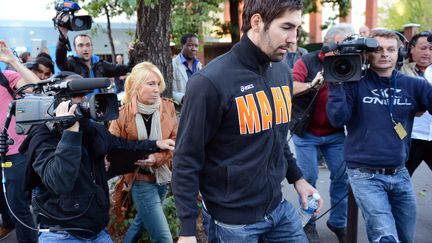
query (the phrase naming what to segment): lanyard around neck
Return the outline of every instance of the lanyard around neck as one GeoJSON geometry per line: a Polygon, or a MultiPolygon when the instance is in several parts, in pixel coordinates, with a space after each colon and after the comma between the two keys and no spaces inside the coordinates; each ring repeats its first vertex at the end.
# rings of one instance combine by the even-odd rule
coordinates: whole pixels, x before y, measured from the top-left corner
{"type": "MultiPolygon", "coordinates": [[[[394,74],[390,78],[390,82],[388,86],[388,95],[387,110],[389,113],[393,124],[397,124],[396,123],[393,117],[393,109],[396,91],[397,89],[397,81],[394,74]],[[393,82],[393,90],[391,86],[391,85],[393,82]]],[[[384,99],[386,97],[385,92],[385,86],[384,88],[382,84],[380,79],[379,82],[379,83],[381,90],[381,94],[384,99]]]]}

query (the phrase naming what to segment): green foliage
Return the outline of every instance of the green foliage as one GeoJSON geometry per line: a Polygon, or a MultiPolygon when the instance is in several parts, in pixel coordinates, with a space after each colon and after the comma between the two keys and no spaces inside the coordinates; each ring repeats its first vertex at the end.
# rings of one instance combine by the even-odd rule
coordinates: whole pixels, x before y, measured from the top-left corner
{"type": "Polygon", "coordinates": [[[90,0],[92,1],[86,0],[80,0],[81,3],[85,3],[82,7],[93,17],[96,18],[102,15],[105,15],[107,10],[109,11],[109,15],[112,17],[124,14],[129,17],[135,13],[135,1],[131,1],[117,0],[90,0]]]}
{"type": "Polygon", "coordinates": [[[425,30],[430,30],[432,23],[432,1],[428,0],[397,0],[389,1],[387,0],[378,10],[379,22],[381,26],[391,29],[395,29],[399,30],[403,28],[403,25],[411,23],[420,24],[420,29],[425,30]]]}
{"type": "Polygon", "coordinates": [[[216,13],[222,10],[219,6],[225,0],[172,0],[172,13],[171,17],[172,33],[172,38],[174,43],[179,44],[181,36],[186,33],[193,33],[198,34],[201,39],[204,34],[208,34],[208,30],[203,30],[203,23],[209,23],[215,24],[217,20],[211,16],[212,13],[216,13]]]}

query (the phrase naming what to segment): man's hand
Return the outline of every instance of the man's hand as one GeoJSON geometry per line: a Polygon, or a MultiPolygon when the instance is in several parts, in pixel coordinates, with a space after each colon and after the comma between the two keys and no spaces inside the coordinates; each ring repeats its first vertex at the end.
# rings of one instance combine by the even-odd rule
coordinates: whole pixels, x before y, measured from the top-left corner
{"type": "Polygon", "coordinates": [[[197,240],[195,236],[180,236],[177,242],[178,243],[197,243],[197,240]]]}
{"type": "Polygon", "coordinates": [[[311,87],[315,88],[320,85],[324,82],[324,79],[321,71],[317,72],[317,73],[315,77],[312,81],[311,83],[311,87]]]}
{"type": "Polygon", "coordinates": [[[4,40],[0,40],[0,61],[5,62],[3,63],[10,64],[15,60],[17,60],[16,59],[12,52],[4,40]]]}
{"type": "MultiPolygon", "coordinates": [[[[75,111],[77,107],[77,104],[73,104],[69,109],[69,103],[70,105],[71,101],[63,101],[57,106],[55,114],[56,117],[71,116],[75,116],[75,111]]],[[[66,129],[65,130],[77,132],[79,131],[79,123],[77,120],[72,126],[66,129]]]]}
{"type": "Polygon", "coordinates": [[[148,157],[148,158],[141,160],[137,160],[135,163],[135,165],[139,166],[140,168],[151,167],[155,164],[156,160],[155,156],[152,154],[151,153],[148,157]]]}
{"type": "Polygon", "coordinates": [[[164,140],[160,140],[156,141],[156,143],[157,147],[158,147],[162,150],[170,150],[170,151],[174,150],[175,142],[174,140],[170,139],[166,139],[164,140]]]}
{"type": "MultiPolygon", "coordinates": [[[[301,202],[303,206],[304,209],[307,209],[308,207],[307,197],[313,195],[313,193],[318,193],[318,191],[313,187],[304,179],[300,179],[294,183],[294,186],[297,192],[301,198],[301,202]]],[[[323,206],[324,203],[322,197],[321,197],[318,202],[318,207],[314,214],[316,216],[319,212],[323,206]]]]}

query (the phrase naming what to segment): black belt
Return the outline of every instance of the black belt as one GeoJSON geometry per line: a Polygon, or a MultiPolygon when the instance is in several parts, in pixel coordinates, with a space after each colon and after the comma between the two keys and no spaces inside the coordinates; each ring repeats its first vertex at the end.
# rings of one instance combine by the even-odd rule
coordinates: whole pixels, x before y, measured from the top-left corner
{"type": "Polygon", "coordinates": [[[364,173],[375,174],[390,175],[394,175],[398,173],[402,168],[390,168],[374,169],[360,168],[356,168],[356,170],[357,170],[364,173]]]}

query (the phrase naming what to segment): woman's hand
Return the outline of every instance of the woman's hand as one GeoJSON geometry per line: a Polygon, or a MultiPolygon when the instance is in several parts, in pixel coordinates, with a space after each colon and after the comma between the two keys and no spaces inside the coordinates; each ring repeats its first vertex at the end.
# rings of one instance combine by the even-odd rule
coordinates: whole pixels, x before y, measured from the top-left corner
{"type": "Polygon", "coordinates": [[[161,149],[162,150],[168,150],[172,151],[174,150],[175,142],[174,140],[170,139],[166,139],[164,140],[160,140],[156,141],[156,143],[157,147],[161,149]]]}
{"type": "Polygon", "coordinates": [[[135,163],[135,165],[139,166],[141,168],[151,167],[155,164],[156,160],[155,156],[152,154],[151,154],[145,159],[141,160],[137,160],[135,163]]]}

